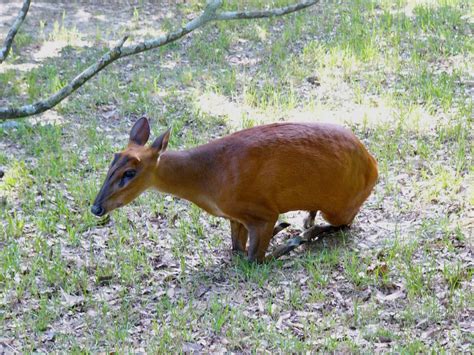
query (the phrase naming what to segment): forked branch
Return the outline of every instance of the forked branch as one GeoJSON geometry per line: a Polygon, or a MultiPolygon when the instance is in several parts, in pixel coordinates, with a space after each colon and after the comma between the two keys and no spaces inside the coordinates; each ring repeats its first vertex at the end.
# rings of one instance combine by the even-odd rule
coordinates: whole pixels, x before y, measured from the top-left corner
{"type": "Polygon", "coordinates": [[[9,53],[15,37],[18,31],[26,16],[29,9],[31,0],[24,0],[22,7],[16,18],[5,39],[3,47],[0,50],[0,64],[6,59],[9,53]]]}
{"type": "Polygon", "coordinates": [[[126,37],[115,47],[100,58],[99,61],[90,66],[77,76],[67,85],[47,99],[38,101],[33,104],[18,107],[12,106],[4,107],[0,107],[0,119],[11,119],[25,117],[43,112],[55,106],[80,87],[88,80],[117,59],[149,50],[168,44],[177,40],[209,22],[242,19],[248,19],[265,18],[285,15],[305,8],[315,4],[320,0],[303,1],[299,3],[285,7],[259,11],[248,11],[222,12],[218,13],[217,10],[222,4],[222,0],[212,0],[208,2],[206,7],[201,15],[194,19],[178,30],[163,35],[151,40],[144,41],[134,45],[123,47],[126,37]]]}

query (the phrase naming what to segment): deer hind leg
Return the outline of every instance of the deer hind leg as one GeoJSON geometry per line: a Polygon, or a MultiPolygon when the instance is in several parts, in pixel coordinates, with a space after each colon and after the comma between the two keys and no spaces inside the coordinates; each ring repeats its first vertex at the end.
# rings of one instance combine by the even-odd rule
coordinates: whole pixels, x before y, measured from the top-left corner
{"type": "Polygon", "coordinates": [[[274,226],[277,218],[270,221],[264,221],[254,222],[248,225],[249,238],[248,259],[251,262],[255,262],[262,263],[265,259],[265,254],[268,247],[271,239],[273,235],[274,226]]]}
{"type": "Polygon", "coordinates": [[[303,223],[304,229],[308,229],[314,226],[316,214],[317,214],[317,211],[309,211],[308,216],[304,219],[303,223]]]}
{"type": "Polygon", "coordinates": [[[335,226],[331,225],[314,225],[314,226],[304,231],[303,236],[304,240],[310,241],[316,238],[320,238],[325,236],[326,234],[330,234],[335,232],[342,231],[346,230],[349,227],[346,225],[335,226]]]}
{"type": "Polygon", "coordinates": [[[333,226],[337,227],[350,226],[359,210],[358,207],[357,209],[342,213],[338,214],[336,214],[322,213],[323,218],[333,226]]]}
{"type": "Polygon", "coordinates": [[[245,254],[246,252],[246,247],[248,236],[248,232],[244,225],[236,221],[230,221],[231,227],[232,249],[235,252],[240,252],[245,254]]]}

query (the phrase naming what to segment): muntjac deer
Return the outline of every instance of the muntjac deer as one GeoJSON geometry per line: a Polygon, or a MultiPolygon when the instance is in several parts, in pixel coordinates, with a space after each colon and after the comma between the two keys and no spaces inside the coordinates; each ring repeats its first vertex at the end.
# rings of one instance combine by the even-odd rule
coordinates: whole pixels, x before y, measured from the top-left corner
{"type": "Polygon", "coordinates": [[[305,222],[306,228],[314,224],[315,211],[321,211],[323,218],[333,226],[346,226],[350,224],[375,185],[378,176],[377,163],[356,136],[348,130],[337,125],[317,123],[277,123],[246,129],[185,151],[166,151],[171,130],[162,133],[151,145],[145,146],[151,133],[147,118],[141,118],[133,126],[127,148],[116,154],[107,174],[105,181],[91,208],[93,214],[101,216],[132,201],[149,187],[189,200],[211,214],[229,219],[231,226],[232,246],[234,251],[246,253],[249,261],[263,261],[279,214],[295,210],[311,211],[305,222]]]}

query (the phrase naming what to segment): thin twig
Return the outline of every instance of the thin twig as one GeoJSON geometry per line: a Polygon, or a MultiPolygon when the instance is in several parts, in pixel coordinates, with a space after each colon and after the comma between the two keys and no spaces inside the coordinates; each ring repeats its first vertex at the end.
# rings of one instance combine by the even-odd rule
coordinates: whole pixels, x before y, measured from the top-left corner
{"type": "Polygon", "coordinates": [[[222,0],[212,0],[208,2],[202,14],[188,23],[183,27],[177,30],[158,37],[154,39],[141,42],[135,45],[123,47],[126,37],[113,49],[101,57],[99,61],[89,67],[77,76],[67,85],[56,93],[44,100],[40,100],[33,104],[18,107],[12,106],[0,107],[0,119],[12,119],[30,116],[36,114],[41,113],[55,106],[80,87],[88,80],[117,59],[149,50],[171,43],[212,21],[261,18],[285,15],[305,8],[315,4],[319,1],[317,0],[306,1],[285,7],[270,10],[258,11],[226,12],[217,13],[217,9],[222,5],[222,0]]]}
{"type": "Polygon", "coordinates": [[[9,53],[15,37],[18,31],[26,16],[29,9],[31,0],[24,0],[22,7],[15,20],[7,35],[5,40],[4,45],[0,50],[0,64],[6,59],[9,53]]]}

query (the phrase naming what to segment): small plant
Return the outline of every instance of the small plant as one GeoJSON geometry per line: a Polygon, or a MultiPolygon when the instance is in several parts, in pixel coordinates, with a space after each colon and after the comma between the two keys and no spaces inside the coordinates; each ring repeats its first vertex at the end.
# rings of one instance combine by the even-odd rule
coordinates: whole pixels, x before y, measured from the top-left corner
{"type": "Polygon", "coordinates": [[[460,283],[465,279],[469,279],[470,278],[469,274],[473,275],[472,274],[473,270],[467,271],[464,269],[460,262],[453,263],[446,263],[443,265],[442,272],[444,279],[448,286],[450,291],[452,292],[456,289],[460,287],[460,283]]]}
{"type": "Polygon", "coordinates": [[[347,252],[343,258],[342,264],[347,278],[357,286],[361,287],[368,284],[370,282],[368,276],[367,278],[366,271],[367,267],[361,259],[353,252],[347,252]]]}
{"type": "Polygon", "coordinates": [[[223,305],[218,301],[214,299],[209,306],[209,310],[212,321],[212,328],[215,333],[220,333],[223,326],[229,320],[230,314],[230,309],[228,305],[223,305]]]}

